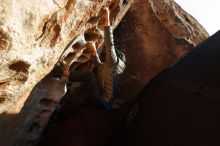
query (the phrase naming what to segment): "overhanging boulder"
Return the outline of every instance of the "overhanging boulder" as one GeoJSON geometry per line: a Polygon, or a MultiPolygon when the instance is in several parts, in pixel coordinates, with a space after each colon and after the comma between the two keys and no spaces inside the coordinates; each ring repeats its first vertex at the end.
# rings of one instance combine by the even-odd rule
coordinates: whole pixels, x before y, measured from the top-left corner
{"type": "MultiPolygon", "coordinates": [[[[89,32],[96,24],[102,6],[111,5],[112,13],[111,20],[114,27],[119,23],[122,17],[129,8],[132,1],[122,1],[116,0],[112,2],[105,0],[101,1],[75,0],[62,1],[56,0],[37,2],[33,0],[27,4],[24,0],[20,1],[12,1],[1,0],[1,4],[0,9],[2,13],[0,20],[1,35],[0,40],[0,68],[0,112],[3,113],[0,118],[0,131],[5,134],[0,135],[1,139],[5,139],[0,143],[4,145],[9,145],[23,138],[24,142],[23,145],[27,145],[27,141],[29,137],[21,137],[24,136],[31,136],[27,132],[35,114],[39,112],[37,109],[38,103],[42,96],[35,92],[36,90],[42,93],[40,89],[42,84],[40,83],[36,86],[29,98],[28,96],[34,86],[46,75],[50,72],[54,65],[62,55],[63,51],[68,50],[72,48],[70,44],[76,43],[84,38],[84,32],[89,32]]],[[[129,97],[127,106],[134,101],[135,97],[150,79],[168,65],[170,65],[183,55],[196,44],[200,42],[209,35],[202,26],[193,18],[172,1],[143,1],[135,1],[134,5],[129,12],[125,20],[117,31],[118,45],[125,50],[128,59],[127,66],[127,70],[125,74],[125,79],[126,86],[123,87],[122,93],[127,93],[122,96],[129,97]],[[131,88],[132,94],[124,92],[131,88]],[[134,85],[137,85],[134,90],[134,85]]],[[[102,38],[97,46],[101,46],[102,38]]],[[[82,54],[79,53],[75,60],[82,54]]],[[[127,113],[123,111],[123,116],[127,113]]],[[[114,116],[109,118],[115,118],[114,116]]]]}

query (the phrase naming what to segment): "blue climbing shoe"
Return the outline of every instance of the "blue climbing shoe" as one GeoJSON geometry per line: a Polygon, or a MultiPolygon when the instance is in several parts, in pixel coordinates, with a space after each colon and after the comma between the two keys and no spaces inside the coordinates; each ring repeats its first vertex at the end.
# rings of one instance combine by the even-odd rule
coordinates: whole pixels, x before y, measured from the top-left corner
{"type": "Polygon", "coordinates": [[[110,100],[109,102],[105,100],[103,96],[101,96],[99,100],[102,106],[104,106],[104,107],[106,111],[110,111],[112,107],[112,103],[110,100]]]}

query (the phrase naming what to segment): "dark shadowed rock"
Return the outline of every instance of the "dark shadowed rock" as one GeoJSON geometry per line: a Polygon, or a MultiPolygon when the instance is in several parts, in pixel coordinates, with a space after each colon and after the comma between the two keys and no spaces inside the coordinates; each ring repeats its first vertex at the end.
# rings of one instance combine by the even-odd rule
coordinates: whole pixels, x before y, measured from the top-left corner
{"type": "Polygon", "coordinates": [[[220,57],[220,32],[218,32],[202,43],[193,49],[182,59],[173,66],[167,69],[162,72],[152,80],[150,82],[143,90],[138,99],[139,108],[137,114],[131,122],[121,130],[122,132],[116,136],[112,141],[115,141],[110,145],[118,146],[116,145],[125,146],[160,146],[193,146],[197,145],[208,146],[216,146],[220,145],[219,137],[220,125],[219,126],[220,118],[219,116],[220,112],[220,75],[219,77],[220,71],[219,65],[220,57]]]}

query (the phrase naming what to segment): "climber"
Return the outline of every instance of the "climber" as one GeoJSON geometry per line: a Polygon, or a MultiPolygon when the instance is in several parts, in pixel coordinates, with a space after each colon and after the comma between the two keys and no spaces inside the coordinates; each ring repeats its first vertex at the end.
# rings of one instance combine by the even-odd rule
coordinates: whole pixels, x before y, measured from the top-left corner
{"type": "MultiPolygon", "coordinates": [[[[99,100],[101,104],[105,107],[106,110],[110,110],[112,105],[113,96],[114,80],[114,76],[120,74],[122,74],[125,68],[125,58],[124,54],[120,51],[119,50],[115,50],[113,38],[113,33],[112,29],[110,25],[109,14],[109,10],[110,9],[106,8],[102,16],[104,21],[101,25],[104,27],[104,34],[105,56],[105,62],[101,62],[101,61],[97,52],[95,41],[88,41],[88,43],[83,47],[87,47],[87,48],[92,50],[93,54],[92,53],[93,58],[92,59],[95,67],[95,71],[97,76],[92,76],[95,78],[91,80],[86,81],[94,82],[90,84],[95,84],[95,86],[98,86],[95,81],[98,80],[100,88],[96,87],[97,91],[93,91],[95,96],[99,96],[99,100]],[[99,90],[100,90],[102,91],[101,95],[99,90]]],[[[69,66],[65,67],[65,62],[64,64],[57,67],[56,66],[55,76],[59,77],[64,76],[69,77],[69,81],[74,83],[75,82],[83,82],[87,80],[87,78],[93,75],[92,71],[93,70],[87,71],[78,71],[72,70],[69,66]]]]}
{"type": "Polygon", "coordinates": [[[113,88],[114,90],[114,76],[120,74],[122,74],[125,68],[125,57],[123,53],[117,50],[115,50],[114,44],[112,27],[110,25],[109,15],[110,13],[108,8],[105,8],[103,15],[104,23],[102,24],[104,28],[104,35],[105,55],[105,62],[101,62],[101,61],[98,55],[96,47],[95,42],[88,42],[88,47],[92,49],[94,51],[93,60],[97,74],[97,76],[102,92],[103,95],[100,97],[100,101],[103,106],[108,110],[112,109],[111,108],[114,94],[113,88]]]}

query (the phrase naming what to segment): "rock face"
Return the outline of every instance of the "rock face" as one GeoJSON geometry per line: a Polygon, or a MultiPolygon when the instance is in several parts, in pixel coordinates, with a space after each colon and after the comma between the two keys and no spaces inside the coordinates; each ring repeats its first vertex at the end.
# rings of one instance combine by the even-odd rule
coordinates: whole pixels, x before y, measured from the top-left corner
{"type": "Polygon", "coordinates": [[[180,6],[173,1],[171,0],[164,1],[156,0],[151,0],[150,2],[153,10],[156,15],[160,21],[164,24],[171,35],[175,36],[176,39],[183,39],[187,41],[189,43],[194,45],[194,46],[204,40],[204,35],[207,36],[208,36],[208,34],[206,30],[200,25],[197,24],[199,24],[197,20],[196,20],[186,12],[183,10],[182,10],[180,6]],[[196,26],[194,27],[192,29],[192,26],[196,26]]]}
{"type": "Polygon", "coordinates": [[[74,0],[56,0],[35,2],[35,0],[31,1],[27,4],[23,1],[12,1],[1,0],[1,4],[0,9],[1,13],[0,22],[0,56],[1,67],[0,74],[0,113],[7,111],[12,105],[16,106],[17,112],[14,108],[10,113],[19,112],[23,104],[18,105],[18,101],[24,100],[35,84],[40,80],[51,70],[62,54],[64,50],[68,48],[69,43],[79,40],[78,36],[86,31],[87,32],[91,31],[90,29],[96,25],[101,12],[100,8],[106,5],[110,5],[112,10],[112,23],[114,27],[116,26],[126,11],[127,7],[122,7],[122,2],[118,0],[111,2],[106,0],[96,1],[92,1],[84,0],[80,1],[74,0]]]}
{"type": "MultiPolygon", "coordinates": [[[[121,1],[117,0],[113,1],[101,0],[97,1],[81,0],[70,0],[62,1],[56,0],[46,1],[37,1],[32,0],[27,3],[24,1],[1,0],[0,10],[2,14],[0,18],[0,68],[0,111],[2,114],[0,118],[0,131],[5,134],[0,134],[1,144],[4,145],[33,145],[30,141],[36,138],[42,130],[42,126],[37,133],[28,133],[30,126],[34,127],[33,120],[35,116],[41,114],[41,109],[39,109],[39,103],[44,98],[43,89],[48,86],[44,81],[39,82],[53,67],[58,60],[63,58],[71,52],[76,52],[74,60],[79,62],[84,51],[76,51],[71,48],[78,48],[74,45],[80,42],[84,42],[86,34],[93,32],[94,26],[98,24],[98,19],[101,14],[101,6],[110,5],[111,11],[111,22],[114,28],[119,23],[122,17],[130,6],[133,1],[121,1]],[[18,143],[22,138],[23,142],[18,143]],[[34,90],[31,89],[35,86],[34,90]]],[[[122,120],[127,113],[130,106],[143,88],[150,79],[164,68],[173,63],[190,49],[206,38],[208,34],[198,22],[179,7],[174,1],[168,0],[148,0],[141,0],[133,2],[134,4],[117,30],[116,35],[116,45],[125,52],[127,59],[127,70],[123,76],[123,80],[120,92],[116,95],[123,98],[124,104],[116,111],[121,114],[110,114],[106,115],[105,111],[92,111],[94,116],[98,112],[99,117],[106,116],[106,118],[100,118],[100,123],[102,123],[102,127],[98,129],[100,131],[88,131],[91,135],[95,133],[99,138],[103,133],[103,129],[112,129],[122,120]],[[114,120],[114,124],[110,123],[114,120]]],[[[80,118],[76,120],[76,125],[80,123],[83,129],[83,124],[90,124],[80,122],[81,116],[77,116],[80,118]]],[[[88,120],[93,121],[94,126],[101,126],[94,122],[95,118],[88,116],[88,120]]],[[[102,44],[103,38],[101,37],[97,44],[98,48],[102,44]]],[[[57,133],[57,136],[61,135],[65,135],[65,131],[57,133]]],[[[106,137],[111,135],[110,131],[106,130],[106,137]]],[[[83,115],[87,115],[92,112],[83,111],[83,115]]],[[[46,113],[45,117],[51,116],[46,113]]],[[[51,138],[55,142],[56,138],[51,138]]]]}
{"type": "Polygon", "coordinates": [[[166,146],[187,145],[191,146],[196,145],[201,145],[205,146],[214,145],[216,146],[220,144],[218,139],[219,135],[220,126],[219,124],[220,120],[219,116],[220,110],[219,104],[220,100],[220,83],[219,85],[220,77],[219,78],[220,69],[218,63],[220,59],[220,32],[218,32],[196,47],[177,63],[171,67],[166,69],[158,75],[144,88],[139,97],[138,102],[139,107],[137,111],[137,116],[125,126],[126,128],[122,130],[123,132],[116,135],[114,141],[115,143],[111,145],[133,146],[140,145],[138,146],[147,145],[166,146]]]}
{"type": "MultiPolygon", "coordinates": [[[[96,45],[100,47],[103,41],[100,15],[102,14],[101,8],[109,5],[111,13],[111,23],[114,29],[122,18],[134,0],[129,0],[125,3],[121,0],[101,0],[97,1],[83,0],[49,0],[38,1],[32,0],[27,3],[23,0],[22,1],[6,0],[1,0],[0,10],[1,14],[0,19],[0,86],[0,128],[2,132],[0,136],[1,141],[1,145],[15,145],[15,139],[24,135],[27,140],[29,136],[32,138],[37,136],[37,134],[31,135],[23,134],[25,130],[25,133],[33,120],[34,113],[42,112],[38,109],[40,101],[45,97],[44,90],[51,85],[47,84],[48,77],[44,78],[42,82],[38,83],[39,81],[49,73],[57,61],[65,58],[69,53],[73,53],[72,59],[80,62],[82,57],[83,50],[76,50],[78,44],[82,42],[86,43],[87,36],[91,36],[96,28],[100,29],[101,35],[96,45]],[[34,86],[35,86],[35,90],[29,95],[34,86]]],[[[51,115],[47,113],[41,117],[48,117],[51,115]]],[[[47,120],[42,121],[44,127],[47,120]]]]}
{"type": "Polygon", "coordinates": [[[120,93],[119,97],[122,96],[127,100],[130,96],[132,100],[137,96],[150,79],[162,70],[168,66],[174,63],[178,60],[187,52],[197,44],[203,41],[208,35],[207,31],[191,16],[181,9],[181,7],[172,0],[152,0],[146,1],[135,1],[125,17],[122,21],[120,25],[117,29],[115,33],[116,39],[116,44],[118,48],[122,48],[123,52],[125,52],[127,59],[127,67],[125,72],[123,75],[126,79],[123,83],[122,91],[120,93]]]}
{"type": "MultiPolygon", "coordinates": [[[[67,119],[64,120],[54,127],[53,128],[45,139],[40,145],[67,145],[74,144],[82,146],[95,146],[99,145],[101,146],[107,143],[112,135],[116,134],[119,139],[121,138],[121,134],[114,133],[124,120],[130,108],[134,103],[141,91],[146,85],[155,75],[168,66],[174,63],[197,44],[204,40],[208,35],[204,28],[192,17],[179,7],[175,2],[166,0],[154,1],[139,0],[134,2],[129,10],[115,31],[115,40],[116,48],[120,48],[126,55],[126,65],[127,67],[124,74],[120,77],[122,82],[119,87],[119,91],[115,91],[117,98],[125,102],[123,102],[118,109],[114,109],[110,112],[106,112],[102,109],[85,108],[80,110],[75,114],[67,119]]],[[[126,120],[127,123],[132,119],[134,113],[130,113],[126,120]]],[[[120,144],[115,143],[116,146],[120,144]]]]}

